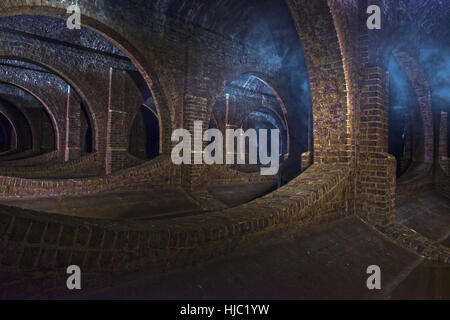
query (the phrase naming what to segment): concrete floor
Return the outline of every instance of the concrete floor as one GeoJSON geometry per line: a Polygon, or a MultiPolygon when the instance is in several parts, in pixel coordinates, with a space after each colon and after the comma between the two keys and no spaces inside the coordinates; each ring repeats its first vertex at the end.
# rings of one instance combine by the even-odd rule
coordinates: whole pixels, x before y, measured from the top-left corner
{"type": "MultiPolygon", "coordinates": [[[[113,287],[85,294],[83,298],[148,299],[450,299],[450,266],[427,261],[391,243],[356,217],[351,217],[325,225],[308,227],[292,231],[249,245],[238,252],[206,264],[172,272],[158,277],[144,272],[132,274],[119,279],[113,287]],[[382,289],[378,291],[369,291],[366,286],[367,275],[366,268],[370,265],[378,265],[381,269],[382,289]]],[[[398,215],[405,224],[415,226],[417,231],[429,232],[435,239],[450,231],[449,210],[450,201],[429,191],[397,209],[398,215]],[[436,234],[431,232],[436,228],[436,234]]],[[[448,243],[448,237],[442,243],[448,243]]]]}

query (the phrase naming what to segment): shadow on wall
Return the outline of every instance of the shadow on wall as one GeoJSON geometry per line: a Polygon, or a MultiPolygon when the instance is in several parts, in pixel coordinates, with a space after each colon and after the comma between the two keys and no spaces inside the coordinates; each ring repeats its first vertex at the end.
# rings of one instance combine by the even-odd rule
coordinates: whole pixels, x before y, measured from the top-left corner
{"type": "Polygon", "coordinates": [[[155,158],[159,153],[160,134],[159,121],[155,113],[151,109],[146,106],[141,106],[136,114],[131,128],[129,150],[130,154],[144,160],[149,160],[155,158]]]}
{"type": "Polygon", "coordinates": [[[389,85],[389,97],[390,101],[389,112],[389,153],[395,157],[397,161],[397,178],[403,175],[408,169],[413,161],[417,159],[417,154],[423,147],[420,137],[423,132],[423,128],[421,128],[421,123],[420,116],[418,112],[418,104],[416,100],[414,91],[409,80],[393,56],[389,59],[388,68],[390,78],[389,85]]]}

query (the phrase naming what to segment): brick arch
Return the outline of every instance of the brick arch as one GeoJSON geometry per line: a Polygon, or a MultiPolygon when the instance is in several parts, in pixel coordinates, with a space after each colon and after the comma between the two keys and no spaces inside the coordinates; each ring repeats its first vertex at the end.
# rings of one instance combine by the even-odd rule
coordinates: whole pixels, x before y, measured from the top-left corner
{"type": "Polygon", "coordinates": [[[83,79],[80,77],[75,77],[67,74],[56,66],[47,63],[34,54],[35,50],[22,50],[22,53],[12,52],[8,50],[9,46],[2,46],[0,49],[0,59],[6,59],[17,60],[27,62],[51,71],[67,83],[78,94],[85,105],[87,106],[89,119],[93,130],[95,139],[94,150],[98,150],[100,141],[99,119],[98,118],[90,100],[83,87],[77,79],[83,79]]]}
{"type": "MultiPolygon", "coordinates": [[[[0,100],[0,112],[6,117],[7,117],[13,121],[15,125],[20,126],[21,123],[26,126],[29,130],[30,137],[28,143],[29,141],[32,151],[37,144],[36,129],[33,125],[31,120],[24,110],[13,103],[8,99],[1,97],[0,100]]],[[[18,130],[14,130],[16,131],[16,149],[20,149],[19,152],[26,151],[22,144],[26,144],[25,138],[19,138],[18,130]]]]}
{"type": "Polygon", "coordinates": [[[10,117],[9,114],[0,108],[0,114],[2,114],[10,124],[14,135],[14,142],[10,149],[4,152],[1,152],[0,155],[8,154],[12,152],[16,151],[16,150],[18,146],[18,135],[16,127],[13,121],[10,117]]]}
{"type": "MultiPolygon", "coordinates": [[[[2,97],[0,100],[0,104],[1,106],[1,102],[4,101],[16,107],[19,112],[24,116],[30,127],[31,128],[32,142],[33,147],[38,144],[36,128],[34,126],[29,114],[24,110],[20,107],[15,104],[11,99],[12,98],[6,99],[2,97]]],[[[36,101],[37,104],[40,104],[38,103],[40,102],[36,101]]],[[[43,109],[46,110],[43,112],[47,112],[47,110],[43,109]]]]}
{"type": "Polygon", "coordinates": [[[248,118],[251,113],[255,111],[264,110],[271,114],[276,118],[280,121],[280,123],[285,131],[288,127],[285,118],[282,117],[279,113],[272,109],[265,107],[255,107],[255,108],[243,114],[240,120],[240,125],[238,126],[242,127],[244,121],[248,118]]]}
{"type": "MultiPolygon", "coordinates": [[[[81,79],[83,78],[68,75],[57,67],[51,64],[47,63],[37,55],[35,55],[35,51],[31,47],[27,49],[23,48],[20,54],[8,49],[11,47],[2,43],[0,50],[0,58],[3,59],[19,60],[39,66],[52,72],[58,76],[71,86],[81,98],[89,111],[88,114],[94,134],[95,139],[94,150],[98,150],[101,137],[100,138],[98,118],[90,100],[83,87],[77,79],[81,79]]],[[[18,48],[17,44],[15,44],[14,48],[18,48]]],[[[42,104],[46,106],[48,104],[42,104]]]]}
{"type": "Polygon", "coordinates": [[[282,136],[283,137],[285,136],[286,140],[286,156],[287,158],[290,154],[290,137],[288,129],[289,128],[288,123],[287,123],[285,118],[282,117],[279,113],[272,109],[265,107],[257,107],[251,110],[250,110],[244,114],[242,116],[240,120],[239,127],[242,128],[243,126],[244,121],[246,121],[250,115],[251,114],[256,111],[262,111],[267,113],[271,115],[274,119],[278,119],[280,124],[282,128],[278,128],[278,129],[282,129],[285,131],[285,135],[282,136]]]}
{"type": "MultiPolygon", "coordinates": [[[[129,21],[118,21],[116,16],[107,16],[102,12],[102,8],[109,7],[108,0],[98,0],[94,6],[90,0],[79,0],[77,2],[80,7],[81,13],[81,25],[87,27],[101,35],[117,47],[129,58],[140,73],[152,94],[156,108],[161,120],[160,133],[161,140],[160,145],[160,152],[168,152],[171,145],[170,140],[170,135],[163,135],[171,131],[175,111],[170,109],[153,64],[141,54],[137,47],[127,40],[135,38],[136,30],[139,30],[140,25],[135,25],[136,29],[129,31],[128,35],[125,26],[132,23],[129,21]]],[[[67,11],[68,4],[61,0],[57,1],[48,1],[37,3],[30,3],[26,0],[16,0],[0,5],[0,18],[9,16],[26,15],[37,15],[48,16],[61,19],[66,20],[68,16],[67,11]]],[[[74,89],[79,89],[75,85],[74,89]]]]}
{"type": "MultiPolygon", "coordinates": [[[[209,116],[208,120],[208,124],[213,116],[213,109],[216,104],[218,99],[222,93],[224,89],[228,86],[240,76],[251,76],[256,78],[269,88],[275,96],[278,102],[283,113],[281,122],[286,125],[287,145],[288,155],[290,148],[290,136],[289,127],[287,119],[288,109],[286,105],[277,90],[270,83],[269,85],[270,80],[264,80],[267,79],[271,79],[271,77],[261,72],[257,71],[250,71],[246,72],[237,72],[229,76],[228,80],[224,82],[224,86],[218,90],[210,100],[208,104],[208,112],[209,116]]],[[[278,118],[282,116],[277,113],[278,118]]]]}
{"type": "Polygon", "coordinates": [[[60,145],[63,141],[62,137],[60,137],[61,133],[61,131],[58,125],[58,122],[56,117],[52,110],[54,108],[50,107],[50,104],[52,104],[38,94],[28,88],[25,87],[14,83],[2,81],[0,79],[0,83],[4,83],[7,84],[12,85],[26,92],[35,98],[44,108],[46,110],[49,117],[52,123],[54,131],[55,137],[55,147],[56,151],[64,150],[62,145],[60,145]]]}
{"type": "Polygon", "coordinates": [[[391,53],[405,73],[412,86],[418,103],[421,122],[421,126],[423,130],[423,143],[423,154],[420,154],[418,161],[426,163],[433,163],[434,157],[434,143],[433,120],[432,112],[431,93],[429,83],[426,77],[426,73],[415,59],[405,52],[395,50],[391,53]]]}
{"type": "Polygon", "coordinates": [[[286,0],[299,35],[302,45],[309,77],[313,108],[314,136],[314,162],[322,163],[349,162],[351,158],[352,130],[351,126],[352,116],[348,87],[350,88],[349,80],[345,72],[345,44],[340,41],[342,37],[337,30],[332,12],[327,0],[306,1],[302,0],[286,0]]]}

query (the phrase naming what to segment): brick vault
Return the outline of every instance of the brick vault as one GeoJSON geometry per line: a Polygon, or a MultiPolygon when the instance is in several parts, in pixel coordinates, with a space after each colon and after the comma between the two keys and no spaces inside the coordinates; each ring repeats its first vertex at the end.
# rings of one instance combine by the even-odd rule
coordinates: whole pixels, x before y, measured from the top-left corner
{"type": "MultiPolygon", "coordinates": [[[[408,284],[419,270],[440,269],[438,282],[449,278],[450,193],[448,111],[450,103],[448,82],[450,6],[446,3],[416,0],[407,8],[399,1],[276,0],[220,1],[170,0],[77,1],[81,12],[81,29],[68,29],[67,1],[1,1],[0,6],[0,298],[68,296],[66,267],[74,264],[81,268],[84,281],[82,297],[216,297],[273,298],[346,297],[371,298],[408,296],[408,284]],[[279,169],[276,175],[261,175],[262,162],[239,164],[174,164],[170,156],[177,142],[171,134],[181,127],[195,134],[200,120],[204,130],[279,129],[279,169]],[[365,290],[366,267],[375,263],[385,270],[386,289],[376,293],[365,290]],[[368,4],[382,6],[382,29],[369,31],[366,24],[368,4]],[[132,282],[130,274],[140,274],[132,282]],[[214,281],[224,289],[213,288],[214,281]],[[241,283],[253,289],[242,290],[241,283]],[[203,283],[201,291],[194,283],[203,283]]],[[[449,295],[448,283],[438,292],[449,295]]],[[[199,152],[183,155],[195,159],[199,152]]]]}

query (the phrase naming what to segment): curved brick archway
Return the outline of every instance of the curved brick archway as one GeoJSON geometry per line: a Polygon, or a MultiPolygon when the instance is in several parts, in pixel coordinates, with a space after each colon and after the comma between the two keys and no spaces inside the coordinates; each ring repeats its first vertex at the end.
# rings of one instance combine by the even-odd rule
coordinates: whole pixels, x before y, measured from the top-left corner
{"type": "Polygon", "coordinates": [[[412,85],[418,103],[421,125],[423,132],[421,146],[423,143],[423,148],[418,156],[416,153],[417,161],[427,163],[433,163],[434,159],[434,143],[433,120],[432,114],[431,93],[425,70],[407,53],[396,50],[393,51],[393,55],[405,73],[412,85]]]}
{"type": "Polygon", "coordinates": [[[14,130],[15,134],[15,153],[25,152],[28,150],[36,150],[37,139],[36,135],[36,131],[30,118],[22,109],[13,103],[9,100],[2,97],[0,100],[0,111],[5,117],[9,119],[14,130]]]}
{"type": "MultiPolygon", "coordinates": [[[[8,107],[11,106],[15,108],[17,112],[21,114],[25,120],[26,123],[30,129],[31,133],[31,144],[33,149],[36,144],[37,144],[36,133],[36,129],[32,124],[32,122],[27,114],[19,107],[13,103],[9,100],[2,97],[1,99],[0,97],[0,109],[4,109],[4,106],[5,102],[8,107]]],[[[18,136],[16,136],[16,142],[15,140],[16,147],[17,149],[18,143],[18,136]]]]}
{"type": "Polygon", "coordinates": [[[11,116],[4,110],[0,107],[0,113],[9,123],[12,130],[13,138],[12,136],[11,146],[8,151],[0,152],[0,156],[1,155],[9,154],[16,151],[18,146],[18,137],[19,139],[18,133],[15,122],[13,121],[11,116]]]}
{"type": "MultiPolygon", "coordinates": [[[[414,109],[408,108],[406,116],[410,126],[406,145],[410,151],[409,163],[405,161],[409,165],[401,175],[397,178],[396,187],[396,200],[397,204],[403,203],[420,192],[428,190],[432,187],[433,179],[434,145],[434,128],[430,86],[425,71],[413,56],[403,51],[397,50],[393,50],[391,54],[405,75],[408,82],[411,85],[414,102],[414,109]]],[[[400,166],[404,163],[400,162],[400,166]]]]}
{"type": "Polygon", "coordinates": [[[281,150],[281,154],[284,158],[284,161],[288,159],[290,155],[290,138],[288,130],[288,125],[283,118],[277,111],[267,107],[256,107],[243,114],[239,122],[238,127],[244,130],[244,124],[254,112],[261,113],[268,115],[276,122],[272,123],[275,127],[275,128],[280,130],[281,150]]]}
{"type": "Polygon", "coordinates": [[[251,110],[249,110],[241,116],[239,127],[242,127],[243,123],[252,112],[256,111],[263,110],[267,112],[272,115],[275,119],[278,119],[283,129],[287,130],[288,127],[286,122],[285,118],[280,115],[277,111],[270,108],[264,107],[260,107],[258,108],[254,108],[251,110]]]}
{"type": "MultiPolygon", "coordinates": [[[[41,55],[31,46],[28,47],[25,43],[16,44],[12,47],[2,41],[2,45],[0,48],[0,55],[1,59],[8,59],[22,61],[33,64],[51,71],[58,76],[73,88],[78,95],[79,95],[89,111],[88,114],[94,133],[95,141],[94,145],[96,150],[100,150],[101,134],[99,127],[99,123],[103,117],[95,112],[92,101],[92,97],[95,96],[93,91],[90,93],[86,93],[86,86],[82,85],[82,75],[75,72],[70,73],[66,73],[67,69],[62,68],[60,64],[54,64],[47,58],[52,55],[46,54],[41,55]]],[[[88,92],[92,90],[89,88],[88,92]]]]}
{"type": "MultiPolygon", "coordinates": [[[[335,162],[348,162],[352,155],[353,132],[352,123],[354,115],[354,98],[347,88],[355,88],[354,84],[350,85],[349,80],[356,80],[346,75],[345,68],[349,69],[344,58],[345,54],[350,55],[342,34],[338,32],[331,10],[335,4],[331,7],[326,0],[321,0],[310,2],[295,0],[286,0],[298,32],[303,48],[312,96],[314,129],[314,159],[318,162],[330,163],[335,162]]],[[[234,66],[228,66],[232,70],[222,71],[221,77],[226,80],[219,84],[212,85],[214,94],[208,97],[208,113],[210,114],[224,87],[239,75],[249,74],[263,80],[275,93],[279,93],[278,98],[284,94],[283,84],[279,82],[277,73],[264,65],[255,65],[234,66]]],[[[290,108],[285,107],[286,114],[290,108]]]]}
{"type": "MultiPolygon", "coordinates": [[[[51,71],[58,76],[74,89],[77,94],[79,95],[89,111],[88,116],[93,128],[95,140],[94,146],[96,150],[100,149],[101,134],[99,128],[100,118],[94,108],[90,98],[90,95],[85,93],[85,87],[80,84],[82,78],[81,74],[72,74],[68,75],[62,70],[56,66],[50,63],[47,64],[45,58],[39,58],[40,56],[30,47],[28,48],[20,46],[21,50],[18,54],[16,50],[12,51],[8,50],[8,45],[0,48],[0,55],[1,59],[8,59],[22,61],[33,64],[51,71]]],[[[43,57],[48,57],[48,55],[44,55],[43,57]]],[[[20,47],[16,45],[16,48],[20,47]]]]}
{"type": "Polygon", "coordinates": [[[64,140],[62,136],[63,130],[59,127],[57,118],[54,113],[54,110],[57,110],[57,106],[54,104],[50,98],[41,92],[35,92],[32,88],[28,88],[20,84],[8,81],[6,82],[0,78],[0,82],[12,85],[26,92],[35,98],[43,107],[46,111],[51,121],[54,130],[55,140],[55,150],[58,151],[62,150],[63,148],[62,144],[64,140]]]}
{"type": "Polygon", "coordinates": [[[341,45],[334,19],[331,11],[331,7],[326,0],[309,1],[295,0],[286,0],[302,43],[309,77],[313,105],[314,149],[314,162],[322,163],[349,162],[351,157],[352,129],[350,125],[351,119],[349,100],[347,94],[347,80],[344,70],[344,52],[341,45]]]}
{"type": "MultiPolygon", "coordinates": [[[[142,26],[136,21],[129,21],[120,19],[127,19],[120,14],[109,16],[105,16],[101,8],[110,7],[105,0],[99,0],[94,7],[89,0],[79,0],[78,4],[81,10],[81,25],[87,27],[101,35],[120,49],[132,62],[139,71],[151,92],[162,124],[160,131],[161,142],[160,143],[160,152],[169,152],[170,144],[170,134],[174,121],[174,110],[170,109],[166,99],[164,91],[159,82],[157,74],[151,58],[144,57],[141,53],[148,50],[139,50],[140,45],[147,42],[145,38],[138,39],[135,44],[128,40],[137,38],[136,30],[140,30],[142,26]]],[[[30,3],[24,0],[17,0],[0,4],[0,17],[24,15],[37,15],[48,16],[65,20],[69,15],[66,13],[68,5],[62,1],[43,1],[39,3],[30,3]]],[[[73,86],[78,91],[79,87],[73,86]]],[[[71,81],[68,82],[72,85],[71,81]]]]}
{"type": "MultiPolygon", "coordinates": [[[[220,96],[223,94],[224,90],[238,78],[247,76],[255,78],[268,88],[269,88],[276,98],[277,101],[282,112],[282,115],[275,110],[268,108],[263,108],[270,111],[275,114],[280,121],[286,131],[286,145],[287,155],[290,155],[290,147],[291,143],[290,138],[289,123],[287,118],[288,114],[288,109],[286,105],[277,90],[270,84],[269,85],[270,80],[264,80],[269,78],[269,77],[259,72],[246,72],[233,76],[232,80],[228,80],[218,94],[217,93],[209,103],[208,110],[209,117],[206,122],[209,123],[212,118],[215,122],[217,127],[220,127],[214,114],[214,109],[220,96]]],[[[249,110],[245,110],[245,113],[238,115],[239,122],[238,126],[241,127],[242,123],[251,112],[257,109],[256,107],[249,110]]]]}

